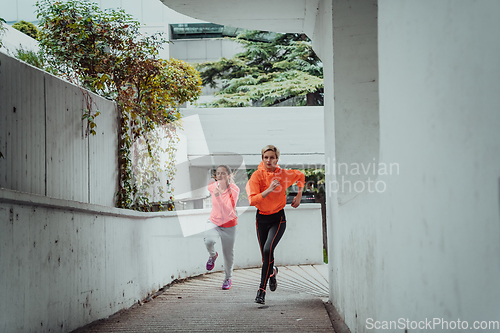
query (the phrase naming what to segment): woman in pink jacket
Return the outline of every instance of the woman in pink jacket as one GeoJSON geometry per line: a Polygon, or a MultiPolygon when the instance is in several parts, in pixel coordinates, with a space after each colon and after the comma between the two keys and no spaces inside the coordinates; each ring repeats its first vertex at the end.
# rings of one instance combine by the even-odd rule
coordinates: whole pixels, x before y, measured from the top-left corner
{"type": "Polygon", "coordinates": [[[204,241],[210,256],[206,264],[206,269],[210,271],[214,268],[218,254],[215,250],[214,246],[218,238],[220,237],[224,259],[225,278],[223,282],[222,289],[227,290],[231,288],[232,284],[231,280],[232,276],[234,257],[234,245],[237,227],[237,217],[235,209],[239,194],[239,188],[231,180],[232,177],[231,170],[227,165],[219,165],[216,170],[216,180],[212,179],[208,186],[208,189],[212,197],[212,209],[210,217],[207,223],[206,231],[204,241]]]}

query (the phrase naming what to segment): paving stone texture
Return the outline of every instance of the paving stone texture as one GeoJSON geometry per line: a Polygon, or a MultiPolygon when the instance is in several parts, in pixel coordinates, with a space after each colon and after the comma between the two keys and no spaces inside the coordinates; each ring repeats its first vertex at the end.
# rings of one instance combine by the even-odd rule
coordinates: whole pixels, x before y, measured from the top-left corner
{"type": "Polygon", "coordinates": [[[260,268],[235,270],[233,274],[233,284],[231,290],[222,290],[223,272],[208,273],[197,277],[190,278],[180,283],[173,283],[154,299],[141,305],[136,305],[107,319],[96,322],[74,331],[74,333],[115,332],[333,332],[332,323],[324,304],[328,299],[327,265],[279,266],[278,287],[275,292],[267,291],[265,305],[254,303],[260,277],[260,268]]]}

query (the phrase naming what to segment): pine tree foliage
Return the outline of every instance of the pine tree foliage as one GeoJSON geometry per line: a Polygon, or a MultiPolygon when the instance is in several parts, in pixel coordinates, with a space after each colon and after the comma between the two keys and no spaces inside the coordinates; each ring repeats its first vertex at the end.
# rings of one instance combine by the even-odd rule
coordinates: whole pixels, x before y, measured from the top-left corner
{"type": "Polygon", "coordinates": [[[215,93],[216,100],[204,105],[210,107],[230,107],[271,106],[291,98],[302,96],[302,101],[300,105],[323,105],[323,70],[322,63],[312,49],[310,40],[304,34],[289,34],[271,33],[260,31],[247,31],[232,39],[243,45],[244,51],[229,59],[223,58],[218,61],[201,63],[197,66],[203,81],[203,85],[214,88],[221,87],[219,91],[215,93]]]}

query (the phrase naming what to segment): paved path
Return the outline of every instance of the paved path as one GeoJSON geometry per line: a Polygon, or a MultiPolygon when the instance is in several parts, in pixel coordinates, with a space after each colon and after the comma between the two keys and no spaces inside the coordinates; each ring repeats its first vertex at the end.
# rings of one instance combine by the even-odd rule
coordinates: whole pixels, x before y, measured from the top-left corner
{"type": "Polygon", "coordinates": [[[332,323],[323,303],[328,300],[327,265],[279,266],[278,289],[274,292],[267,291],[265,306],[254,302],[260,276],[260,268],[235,270],[233,274],[233,287],[229,290],[222,290],[223,272],[215,272],[188,279],[181,283],[175,283],[151,301],[141,306],[137,305],[105,320],[94,323],[75,331],[79,333],[102,332],[333,332],[332,323]]]}

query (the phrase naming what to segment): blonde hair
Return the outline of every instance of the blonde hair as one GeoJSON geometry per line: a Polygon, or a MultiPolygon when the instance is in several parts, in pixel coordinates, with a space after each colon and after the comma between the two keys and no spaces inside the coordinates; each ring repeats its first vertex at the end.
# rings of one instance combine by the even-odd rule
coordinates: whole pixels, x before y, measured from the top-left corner
{"type": "Polygon", "coordinates": [[[275,154],[277,159],[279,159],[280,153],[279,149],[276,146],[272,145],[268,145],[263,148],[262,147],[261,154],[262,159],[264,154],[264,153],[268,151],[273,151],[275,154]]]}

